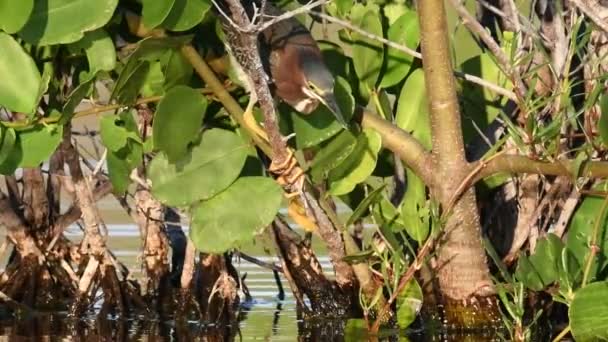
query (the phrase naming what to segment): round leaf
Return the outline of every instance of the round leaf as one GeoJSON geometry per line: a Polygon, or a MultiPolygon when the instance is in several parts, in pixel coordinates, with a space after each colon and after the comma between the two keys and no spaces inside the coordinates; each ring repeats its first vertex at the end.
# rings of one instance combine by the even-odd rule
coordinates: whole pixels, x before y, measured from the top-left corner
{"type": "Polygon", "coordinates": [[[271,178],[261,177],[244,177],[239,179],[224,191],[213,197],[194,206],[190,236],[198,250],[207,253],[222,253],[249,241],[257,234],[272,222],[279,210],[282,202],[283,192],[280,186],[271,178]]]}
{"type": "Polygon", "coordinates": [[[21,167],[37,167],[53,153],[62,140],[63,132],[63,126],[59,125],[51,125],[45,126],[39,125],[31,129],[19,132],[19,136],[21,148],[23,154],[20,164],[21,167]]]}
{"type": "Polygon", "coordinates": [[[85,50],[89,66],[89,70],[93,75],[99,70],[108,71],[113,70],[116,66],[116,54],[114,44],[110,36],[105,31],[100,29],[91,32],[87,32],[82,39],[72,45],[72,48],[85,50]]]}
{"type": "MultiPolygon", "coordinates": [[[[374,89],[377,80],[380,73],[383,62],[383,56],[384,52],[382,43],[364,36],[355,32],[353,35],[353,43],[352,50],[354,67],[362,85],[365,84],[369,90],[374,89]]],[[[382,26],[378,14],[368,10],[361,18],[357,26],[365,31],[379,36],[383,36],[382,26]]]]}
{"type": "Polygon", "coordinates": [[[570,325],[576,341],[585,341],[608,340],[608,306],[605,299],[608,298],[608,282],[604,281],[590,284],[576,292],[569,310],[570,325]]]}
{"type": "Polygon", "coordinates": [[[371,175],[376,165],[378,154],[381,148],[381,136],[376,132],[369,129],[364,129],[362,133],[358,138],[354,151],[337,167],[331,171],[329,176],[330,184],[329,192],[334,195],[342,195],[351,192],[356,185],[364,181],[371,175]]]}
{"type": "Polygon", "coordinates": [[[142,11],[143,23],[145,27],[150,28],[154,28],[162,23],[166,19],[170,12],[176,0],[142,0],[143,9],[142,11]]]}
{"type": "Polygon", "coordinates": [[[17,32],[26,24],[34,6],[34,0],[0,0],[0,29],[1,29],[10,34],[17,32]]]}
{"type": "Polygon", "coordinates": [[[211,2],[208,0],[176,0],[172,8],[162,25],[166,28],[172,31],[185,31],[190,29],[200,23],[209,9],[211,8],[211,2]]]}
{"type": "Polygon", "coordinates": [[[422,69],[417,69],[409,75],[403,86],[399,96],[399,101],[395,121],[397,126],[411,134],[416,138],[427,148],[431,148],[431,133],[424,79],[424,74],[422,69]]]}
{"type": "Polygon", "coordinates": [[[183,156],[187,151],[188,145],[197,137],[207,105],[206,99],[197,91],[186,86],[176,86],[167,92],[158,105],[155,115],[153,126],[153,139],[155,147],[165,152],[170,162],[174,162],[183,156]]]}
{"type": "Polygon", "coordinates": [[[191,204],[196,201],[207,199],[227,188],[238,176],[245,162],[248,146],[239,136],[229,131],[218,129],[211,129],[203,134],[200,142],[195,146],[181,159],[175,163],[170,163],[165,153],[160,153],[150,162],[148,175],[152,182],[152,192],[158,199],[168,205],[177,206],[183,206],[191,204]]]}
{"type": "Polygon", "coordinates": [[[113,16],[118,0],[47,0],[43,1],[36,1],[33,11],[27,23],[18,34],[27,42],[38,45],[42,45],[65,44],[75,42],[82,38],[85,32],[92,31],[105,25],[113,16]]]}
{"type": "Polygon", "coordinates": [[[37,106],[39,89],[41,84],[41,79],[40,74],[33,60],[13,38],[5,33],[0,32],[0,75],[2,75],[2,80],[0,83],[0,105],[12,111],[26,113],[30,113],[34,112],[37,106]]]}
{"type": "MultiPolygon", "coordinates": [[[[407,11],[389,27],[387,34],[389,40],[415,50],[419,43],[420,36],[417,15],[415,11],[407,11]]],[[[390,87],[400,82],[408,73],[413,61],[413,57],[401,51],[388,47],[386,56],[387,60],[386,67],[380,86],[384,88],[390,87]]]]}

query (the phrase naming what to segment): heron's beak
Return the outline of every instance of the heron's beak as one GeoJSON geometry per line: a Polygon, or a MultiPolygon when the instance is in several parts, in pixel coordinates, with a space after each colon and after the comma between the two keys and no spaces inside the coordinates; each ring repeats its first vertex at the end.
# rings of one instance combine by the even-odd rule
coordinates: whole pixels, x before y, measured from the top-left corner
{"type": "Polygon", "coordinates": [[[337,120],[344,128],[348,128],[348,124],[344,118],[335,98],[334,94],[331,92],[329,92],[318,96],[319,100],[330,110],[337,120]]]}

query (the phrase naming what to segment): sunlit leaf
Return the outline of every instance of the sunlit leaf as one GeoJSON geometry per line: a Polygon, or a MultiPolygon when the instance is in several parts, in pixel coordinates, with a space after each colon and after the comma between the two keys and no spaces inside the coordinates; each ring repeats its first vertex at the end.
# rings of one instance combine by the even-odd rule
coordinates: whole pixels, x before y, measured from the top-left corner
{"type": "Polygon", "coordinates": [[[170,12],[176,0],[142,0],[143,9],[142,10],[143,23],[146,28],[154,28],[162,23],[166,19],[170,12]]]}
{"type": "Polygon", "coordinates": [[[18,134],[22,152],[22,157],[20,163],[20,167],[37,167],[44,161],[49,158],[52,153],[56,150],[62,139],[63,135],[63,126],[59,125],[49,125],[45,126],[41,125],[34,126],[34,128],[22,131],[18,134]]]}
{"type": "Polygon", "coordinates": [[[355,148],[357,140],[353,133],[345,129],[334,138],[316,154],[310,166],[312,179],[316,182],[320,182],[324,180],[328,172],[338,166],[355,148]]]}
{"type": "Polygon", "coordinates": [[[116,53],[113,41],[109,35],[102,29],[98,29],[98,30],[87,32],[82,39],[71,45],[70,48],[74,51],[83,50],[86,54],[89,66],[89,71],[93,76],[98,71],[108,71],[113,70],[116,66],[116,53]]]}
{"type": "Polygon", "coordinates": [[[5,33],[0,32],[0,75],[2,75],[2,79],[0,83],[0,106],[3,106],[12,111],[26,113],[33,113],[37,107],[39,90],[41,85],[41,79],[40,74],[33,60],[13,38],[5,33]]]}
{"type": "Polygon", "coordinates": [[[43,1],[35,1],[35,5],[27,23],[18,34],[27,42],[38,45],[42,45],[65,44],[75,42],[82,38],[85,32],[96,30],[106,24],[113,16],[118,0],[47,0],[43,1]]]}
{"type": "Polygon", "coordinates": [[[164,87],[165,79],[161,63],[157,61],[150,63],[150,67],[141,88],[141,95],[144,97],[160,96],[164,95],[164,87]]]}
{"type": "Polygon", "coordinates": [[[238,176],[245,162],[248,150],[248,146],[238,135],[229,131],[218,129],[211,129],[203,133],[200,142],[191,148],[186,155],[175,163],[170,163],[165,153],[160,153],[150,162],[148,175],[152,183],[152,192],[158,199],[168,205],[179,206],[189,205],[199,200],[208,199],[227,188],[238,176]]]}
{"type": "Polygon", "coordinates": [[[89,95],[92,91],[94,87],[95,81],[94,77],[78,85],[69,95],[64,105],[61,113],[61,117],[58,123],[61,124],[67,124],[72,118],[74,116],[75,110],[85,97],[89,95]]]}
{"type": "Polygon", "coordinates": [[[222,253],[232,248],[238,247],[244,243],[248,242],[270,224],[278,212],[282,202],[283,190],[273,179],[265,177],[241,177],[225,190],[211,198],[196,204],[193,208],[193,215],[190,236],[198,250],[208,253],[222,253]]]}
{"type": "Polygon", "coordinates": [[[33,9],[34,5],[34,0],[0,0],[0,29],[10,34],[17,32],[26,24],[33,9]]]}
{"type": "Polygon", "coordinates": [[[405,286],[403,290],[398,294],[397,301],[397,321],[400,328],[403,329],[407,328],[415,319],[422,305],[422,298],[423,300],[422,290],[416,279],[411,279],[405,286]]]}
{"type": "MultiPolygon", "coordinates": [[[[482,131],[492,122],[503,108],[507,99],[499,95],[485,87],[480,87],[463,81],[461,94],[463,133],[465,143],[478,136],[479,134],[475,126],[482,131]]],[[[481,77],[483,79],[508,89],[512,88],[511,84],[496,63],[489,54],[485,53],[467,60],[461,65],[461,70],[466,73],[481,77]]]]}
{"type": "MultiPolygon", "coordinates": [[[[600,197],[589,196],[584,199],[574,214],[570,222],[568,234],[566,240],[566,245],[580,265],[584,265],[590,250],[589,244],[596,224],[599,217],[604,199],[600,197]]],[[[605,217],[602,223],[600,222],[598,234],[596,237],[596,244],[599,248],[599,257],[594,258],[591,266],[590,273],[593,279],[599,270],[603,269],[608,263],[608,221],[605,217]]],[[[595,190],[605,191],[606,184],[596,186],[595,190]]]]}
{"type": "MultiPolygon", "coordinates": [[[[389,40],[398,44],[403,45],[413,50],[417,48],[420,38],[417,13],[414,11],[407,11],[389,27],[387,34],[389,40]]],[[[391,47],[387,47],[386,66],[380,85],[381,87],[386,88],[390,87],[400,82],[409,72],[414,58],[410,55],[391,47]]]]}
{"type": "Polygon", "coordinates": [[[183,31],[188,30],[200,23],[209,9],[211,8],[211,0],[175,0],[173,5],[165,20],[163,21],[162,26],[172,31],[183,31]]]}
{"type": "Polygon", "coordinates": [[[398,126],[418,139],[426,148],[430,149],[431,145],[431,134],[428,105],[426,99],[426,94],[424,76],[422,69],[417,69],[409,75],[402,88],[400,93],[395,122],[398,126]]]}
{"type": "Polygon", "coordinates": [[[427,237],[429,233],[429,221],[430,213],[426,205],[426,189],[425,185],[419,177],[417,176],[409,169],[406,169],[407,183],[407,187],[401,208],[402,216],[406,232],[415,240],[421,244],[427,237]]]}
{"type": "Polygon", "coordinates": [[[109,175],[109,177],[113,187],[113,191],[118,194],[122,194],[127,190],[128,186],[131,182],[130,177],[132,170],[141,164],[143,157],[143,148],[141,144],[132,140],[127,140],[127,145],[116,151],[108,151],[107,158],[107,164],[109,175]]]}
{"type": "MultiPolygon", "coordinates": [[[[367,88],[367,93],[374,89],[379,76],[383,62],[383,56],[384,52],[382,43],[364,36],[355,32],[352,34],[353,40],[352,52],[354,67],[356,72],[362,85],[367,88]]],[[[378,14],[368,10],[355,24],[365,31],[379,36],[383,36],[382,26],[378,14]]]]}
{"type": "Polygon", "coordinates": [[[353,212],[345,224],[345,228],[349,226],[359,219],[368,210],[370,206],[374,205],[382,196],[385,187],[384,185],[372,191],[361,201],[357,207],[353,212]]]}
{"type": "Polygon", "coordinates": [[[207,101],[199,92],[191,88],[184,86],[176,86],[167,92],[158,105],[153,125],[153,137],[155,147],[165,152],[168,158],[169,162],[174,162],[180,158],[186,153],[188,145],[195,140],[198,135],[207,106],[207,101]]]}
{"type": "Polygon", "coordinates": [[[127,145],[128,139],[131,139],[137,142],[141,143],[141,139],[139,137],[136,124],[131,113],[127,111],[128,112],[123,112],[119,115],[115,115],[105,116],[100,119],[100,133],[102,141],[104,144],[110,151],[117,152],[127,145]]]}
{"type": "Polygon", "coordinates": [[[608,305],[605,304],[608,297],[608,282],[603,281],[601,282],[592,283],[577,291],[571,304],[569,310],[570,325],[576,341],[585,341],[608,340],[608,305]]]}
{"type": "Polygon", "coordinates": [[[357,143],[352,153],[338,166],[331,171],[329,175],[329,192],[334,195],[340,195],[345,194],[353,190],[356,185],[364,181],[371,175],[376,165],[378,154],[381,148],[381,136],[376,132],[369,129],[364,129],[357,139],[357,143]]]}
{"type": "Polygon", "coordinates": [[[158,38],[152,37],[140,41],[135,50],[129,57],[127,62],[121,71],[113,89],[111,96],[112,99],[116,99],[121,103],[128,104],[134,102],[147,79],[148,74],[151,62],[155,62],[162,59],[169,52],[173,52],[191,39],[191,36],[181,36],[179,37],[166,37],[158,38]]]}

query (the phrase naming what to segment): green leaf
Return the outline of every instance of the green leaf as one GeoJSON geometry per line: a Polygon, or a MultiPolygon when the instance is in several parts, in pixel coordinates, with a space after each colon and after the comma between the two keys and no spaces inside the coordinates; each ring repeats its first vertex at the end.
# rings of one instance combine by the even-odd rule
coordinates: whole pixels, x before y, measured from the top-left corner
{"type": "Polygon", "coordinates": [[[545,287],[555,282],[558,278],[558,271],[559,263],[561,263],[561,255],[564,245],[560,239],[554,234],[548,234],[547,237],[539,240],[533,255],[531,255],[529,259],[538,273],[545,287]]]}
{"type": "Polygon", "coordinates": [[[369,208],[371,205],[375,204],[378,200],[382,198],[382,192],[385,187],[384,183],[383,185],[369,193],[359,204],[348,219],[345,224],[345,228],[349,226],[359,219],[369,208]]]}
{"type": "Polygon", "coordinates": [[[2,165],[9,157],[14,149],[17,138],[15,131],[11,128],[5,128],[1,128],[2,137],[0,147],[0,165],[2,165]]]}
{"type": "Polygon", "coordinates": [[[530,261],[528,257],[523,254],[519,256],[517,267],[515,273],[515,277],[520,281],[527,287],[535,291],[540,291],[544,289],[544,285],[538,271],[530,261]]]}
{"type": "Polygon", "coordinates": [[[0,174],[7,175],[12,175],[18,167],[23,155],[21,147],[18,140],[13,149],[8,152],[10,154],[5,158],[4,162],[0,163],[0,174]]]}
{"type": "MultiPolygon", "coordinates": [[[[408,10],[392,24],[390,26],[387,33],[388,40],[415,50],[419,43],[420,38],[418,21],[418,17],[415,11],[408,10]]],[[[381,87],[386,88],[393,86],[400,82],[409,72],[414,59],[412,56],[396,49],[388,46],[386,56],[387,60],[386,64],[386,68],[380,84],[381,87]]]]}
{"type": "Polygon", "coordinates": [[[603,143],[608,146],[608,96],[605,95],[601,97],[600,102],[601,114],[600,119],[598,125],[600,135],[603,143]]]}
{"type": "Polygon", "coordinates": [[[372,173],[376,165],[378,154],[381,148],[381,136],[376,132],[369,129],[364,129],[357,139],[357,143],[352,153],[337,167],[330,171],[329,178],[329,192],[334,195],[341,195],[351,192],[357,184],[366,180],[372,173]]]}
{"type": "Polygon", "coordinates": [[[199,92],[191,88],[184,86],[176,86],[167,92],[163,98],[159,103],[155,115],[153,126],[153,134],[154,146],[165,152],[170,163],[174,162],[186,154],[188,145],[195,140],[198,135],[207,106],[207,101],[199,92]]]}
{"type": "Polygon", "coordinates": [[[403,290],[398,294],[397,301],[397,321],[400,329],[405,329],[414,321],[422,305],[422,291],[419,284],[415,279],[411,279],[405,286],[403,290]]]}
{"type": "MultiPolygon", "coordinates": [[[[484,87],[473,86],[467,82],[463,82],[461,94],[462,107],[462,117],[463,135],[466,143],[479,134],[475,126],[483,131],[496,117],[503,109],[507,99],[484,87]]],[[[485,53],[467,60],[460,66],[463,72],[474,75],[508,89],[512,88],[511,84],[496,63],[489,54],[485,53]]]]}
{"type": "Polygon", "coordinates": [[[100,120],[100,133],[102,141],[107,148],[112,152],[116,152],[126,146],[129,138],[141,144],[141,140],[137,132],[137,126],[130,111],[126,111],[118,115],[103,116],[100,120]]]}
{"type": "Polygon", "coordinates": [[[187,85],[192,77],[193,73],[193,69],[192,66],[179,51],[169,51],[165,56],[165,62],[164,60],[165,68],[164,72],[165,76],[165,82],[164,87],[166,90],[171,88],[177,85],[187,85]]]}
{"type": "Polygon", "coordinates": [[[605,299],[608,298],[608,282],[604,281],[590,284],[576,292],[569,310],[570,325],[576,341],[585,341],[608,340],[608,306],[605,299]]]}
{"type": "Polygon", "coordinates": [[[130,183],[130,175],[133,169],[137,167],[142,163],[143,157],[143,148],[141,144],[132,140],[127,140],[127,144],[122,148],[116,151],[109,150],[107,156],[107,164],[109,175],[109,177],[113,187],[113,191],[118,194],[124,194],[130,183]]]}
{"type": "Polygon", "coordinates": [[[367,327],[367,322],[363,319],[358,319],[352,318],[347,320],[346,325],[344,332],[344,337],[345,341],[361,341],[366,339],[369,333],[367,327]]]}
{"type": "Polygon", "coordinates": [[[40,163],[49,158],[52,153],[56,150],[62,139],[63,135],[63,126],[59,125],[36,125],[34,128],[22,131],[18,134],[22,152],[22,157],[19,165],[22,167],[38,167],[40,163]]]}
{"type": "Polygon", "coordinates": [[[244,243],[248,242],[270,224],[277,214],[281,206],[283,195],[283,190],[273,179],[265,177],[242,177],[225,190],[210,199],[201,202],[193,207],[192,215],[192,225],[190,231],[190,236],[197,249],[206,253],[222,253],[230,249],[238,247],[244,243]]]}
{"type": "Polygon", "coordinates": [[[156,61],[150,63],[150,68],[142,85],[141,90],[141,94],[143,97],[160,96],[164,95],[165,91],[164,90],[165,77],[162,68],[161,62],[156,61]]]}
{"type": "Polygon", "coordinates": [[[426,200],[427,198],[425,185],[419,177],[417,176],[409,169],[406,169],[407,181],[407,187],[401,208],[402,216],[406,232],[415,240],[419,243],[422,243],[428,236],[430,228],[429,223],[430,213],[426,205],[426,200]]]}
{"type": "Polygon", "coordinates": [[[75,42],[82,38],[85,32],[92,31],[104,26],[113,16],[118,0],[98,0],[94,1],[86,0],[47,0],[43,1],[35,1],[35,6],[27,23],[19,33],[24,40],[30,43],[41,46],[45,45],[64,44],[75,42]]]}
{"type": "Polygon", "coordinates": [[[34,6],[34,0],[0,0],[0,29],[4,30],[7,33],[12,34],[17,32],[26,24],[34,6]]]}
{"type": "Polygon", "coordinates": [[[431,146],[431,133],[428,106],[426,97],[424,74],[422,69],[417,69],[409,75],[400,92],[395,121],[398,127],[413,135],[419,141],[429,150],[431,146]]]}
{"type": "Polygon", "coordinates": [[[77,86],[68,97],[64,105],[61,113],[61,117],[58,123],[63,125],[67,124],[71,120],[74,115],[74,112],[76,108],[86,96],[90,94],[93,90],[95,82],[95,78],[90,78],[89,80],[82,83],[77,86]]]}
{"type": "MultiPolygon", "coordinates": [[[[296,136],[296,144],[298,149],[302,149],[315,146],[332,137],[344,129],[336,120],[333,114],[324,105],[319,105],[319,107],[309,115],[303,115],[291,110],[294,129],[296,136]]],[[[349,122],[354,112],[355,104],[350,86],[346,80],[337,76],[334,89],[334,93],[337,101],[345,120],[349,122]]]]}
{"type": "Polygon", "coordinates": [[[162,24],[163,27],[172,31],[186,31],[199,24],[202,20],[207,12],[211,7],[211,2],[208,0],[176,0],[171,9],[171,10],[162,24]]]}
{"type": "Polygon", "coordinates": [[[131,103],[135,100],[147,78],[150,66],[149,63],[157,61],[163,58],[169,52],[173,52],[181,46],[191,40],[191,36],[182,36],[178,37],[148,38],[140,41],[134,52],[130,55],[126,64],[121,71],[113,89],[111,99],[118,99],[119,103],[127,104],[131,103]]]}
{"type": "MultiPolygon", "coordinates": [[[[570,223],[568,234],[566,240],[566,246],[580,265],[584,265],[589,251],[589,245],[593,231],[600,214],[603,198],[595,197],[586,197],[575,212],[570,223]]],[[[595,279],[595,275],[608,264],[608,221],[604,220],[600,225],[596,243],[599,248],[599,257],[594,258],[590,273],[595,279]]],[[[606,184],[594,187],[595,190],[606,191],[606,184]]]]}
{"type": "Polygon", "coordinates": [[[227,188],[238,176],[245,162],[249,145],[233,132],[217,129],[212,129],[202,133],[202,138],[198,144],[192,147],[188,154],[174,164],[169,162],[165,153],[159,153],[151,162],[149,168],[149,177],[152,182],[152,192],[158,199],[168,205],[177,206],[183,206],[191,204],[196,201],[208,199],[227,188]]]}
{"type": "Polygon", "coordinates": [[[41,84],[41,79],[40,74],[33,60],[13,38],[5,33],[0,32],[0,75],[2,75],[2,80],[0,83],[0,105],[14,112],[29,113],[33,113],[38,105],[38,95],[41,84]]]}
{"type": "Polygon", "coordinates": [[[143,23],[145,27],[150,29],[154,28],[158,26],[166,19],[170,12],[176,0],[142,0],[143,9],[142,10],[143,23]]]}
{"type": "Polygon", "coordinates": [[[328,172],[338,166],[355,148],[357,140],[353,133],[347,130],[343,130],[316,154],[310,166],[311,170],[311,176],[314,182],[319,183],[323,182],[328,172]]]}
{"type": "Polygon", "coordinates": [[[116,54],[114,44],[110,36],[102,29],[97,30],[85,33],[84,37],[70,46],[72,51],[78,51],[83,50],[86,54],[88,62],[90,74],[94,75],[99,71],[112,71],[116,66],[116,54]]]}
{"type": "MultiPolygon", "coordinates": [[[[352,52],[354,67],[362,86],[363,85],[367,87],[367,93],[374,89],[380,73],[383,63],[383,56],[384,52],[382,43],[364,36],[356,32],[352,34],[353,40],[352,52]]],[[[358,21],[355,21],[355,25],[359,27],[365,31],[378,36],[383,36],[382,26],[378,14],[368,10],[358,21]]]]}
{"type": "Polygon", "coordinates": [[[150,67],[150,62],[146,61],[138,61],[136,65],[132,69],[125,67],[121,72],[111,95],[111,99],[116,99],[118,103],[126,104],[130,104],[134,103],[140,93],[149,73],[150,67]]]}

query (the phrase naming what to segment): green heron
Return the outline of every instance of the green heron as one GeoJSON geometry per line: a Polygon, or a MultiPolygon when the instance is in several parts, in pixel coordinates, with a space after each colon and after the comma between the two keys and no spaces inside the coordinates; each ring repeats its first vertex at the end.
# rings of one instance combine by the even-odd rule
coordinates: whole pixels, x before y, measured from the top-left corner
{"type": "MultiPolygon", "coordinates": [[[[326,106],[342,126],[348,127],[337,104],[334,93],[335,80],[323,60],[320,49],[309,31],[294,17],[278,22],[262,31],[258,40],[260,56],[266,72],[270,75],[270,83],[275,95],[302,114],[310,114],[321,104],[326,106]]],[[[246,88],[250,87],[250,82],[242,67],[246,60],[237,52],[229,50],[236,67],[238,76],[246,88]]],[[[256,130],[261,136],[266,136],[257,127],[252,116],[252,108],[256,101],[255,94],[251,89],[247,89],[252,94],[245,114],[245,118],[250,126],[256,130]]],[[[227,40],[236,39],[238,32],[227,20],[220,15],[227,40]]],[[[267,2],[263,10],[264,16],[275,17],[285,13],[267,2]]]]}

